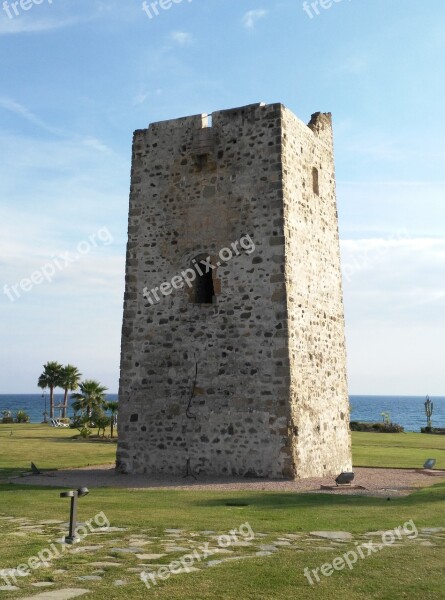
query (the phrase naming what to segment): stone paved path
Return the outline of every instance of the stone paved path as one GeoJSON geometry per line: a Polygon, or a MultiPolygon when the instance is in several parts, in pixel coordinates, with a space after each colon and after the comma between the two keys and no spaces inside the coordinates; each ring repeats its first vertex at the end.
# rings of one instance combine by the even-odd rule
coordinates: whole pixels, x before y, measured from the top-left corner
{"type": "MultiPolygon", "coordinates": [[[[25,543],[18,534],[26,532],[26,544],[30,542],[43,550],[52,544],[61,549],[59,557],[55,558],[47,568],[33,570],[28,577],[19,577],[14,568],[3,568],[0,561],[0,575],[17,576],[10,586],[4,585],[0,577],[0,598],[17,598],[21,600],[68,600],[91,592],[93,597],[98,585],[124,587],[130,583],[141,582],[141,574],[157,573],[159,568],[176,561],[175,575],[182,576],[197,570],[216,568],[221,564],[242,560],[252,560],[271,557],[284,550],[299,553],[307,551],[324,553],[331,551],[341,554],[361,543],[381,543],[384,531],[372,531],[358,536],[346,531],[321,531],[269,534],[254,531],[254,539],[247,529],[237,535],[237,540],[231,539],[227,532],[203,531],[193,531],[182,529],[166,529],[162,532],[151,529],[102,528],[90,534],[77,545],[69,546],[61,544],[68,525],[60,521],[33,521],[27,518],[15,518],[0,514],[0,526],[3,536],[9,537],[16,547],[25,543]],[[183,564],[176,562],[195,553],[195,559],[185,571],[183,564]],[[51,586],[55,589],[38,592],[40,587],[51,586]]],[[[417,544],[424,553],[429,547],[445,547],[445,527],[428,527],[419,531],[416,538],[405,535],[393,545],[417,544]]]]}

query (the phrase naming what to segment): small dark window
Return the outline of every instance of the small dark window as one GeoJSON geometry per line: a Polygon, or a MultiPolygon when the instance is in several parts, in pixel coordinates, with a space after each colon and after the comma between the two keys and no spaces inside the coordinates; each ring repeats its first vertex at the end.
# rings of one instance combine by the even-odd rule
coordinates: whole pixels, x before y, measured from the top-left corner
{"type": "Polygon", "coordinates": [[[194,287],[194,302],[198,304],[212,304],[215,296],[212,272],[214,270],[210,268],[208,262],[206,264],[206,260],[201,257],[193,260],[193,267],[196,273],[196,277],[194,287]]]}
{"type": "Polygon", "coordinates": [[[317,195],[319,196],[319,174],[318,169],[314,167],[312,170],[313,184],[313,192],[317,195]]]}

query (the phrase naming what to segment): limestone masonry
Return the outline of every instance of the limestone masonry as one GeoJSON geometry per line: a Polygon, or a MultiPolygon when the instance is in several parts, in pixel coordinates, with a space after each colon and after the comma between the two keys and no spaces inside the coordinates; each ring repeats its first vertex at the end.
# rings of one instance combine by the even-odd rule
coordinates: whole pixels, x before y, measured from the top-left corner
{"type": "Polygon", "coordinates": [[[126,473],[235,475],[277,478],[297,478],[332,475],[351,468],[351,459],[342,290],[337,219],[331,114],[315,113],[307,126],[281,104],[255,105],[156,123],[134,133],[122,341],[117,471],[126,473]]]}

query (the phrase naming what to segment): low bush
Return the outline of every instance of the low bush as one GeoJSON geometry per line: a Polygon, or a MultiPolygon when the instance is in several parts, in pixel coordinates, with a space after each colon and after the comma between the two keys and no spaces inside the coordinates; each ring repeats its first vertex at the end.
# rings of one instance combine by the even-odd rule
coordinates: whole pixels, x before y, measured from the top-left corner
{"type": "Polygon", "coordinates": [[[445,428],[436,428],[426,427],[422,427],[421,429],[421,433],[431,434],[440,435],[445,435],[445,428]]]}
{"type": "Polygon", "coordinates": [[[4,410],[1,412],[2,416],[2,424],[10,424],[14,422],[13,415],[12,417],[12,412],[8,410],[4,410]]]}
{"type": "Polygon", "coordinates": [[[400,425],[395,423],[377,422],[361,422],[353,421],[349,423],[351,431],[365,432],[388,433],[404,433],[404,428],[400,425]]]}
{"type": "Polygon", "coordinates": [[[15,422],[18,423],[29,423],[30,421],[30,416],[23,410],[18,410],[15,417],[15,422]]]}

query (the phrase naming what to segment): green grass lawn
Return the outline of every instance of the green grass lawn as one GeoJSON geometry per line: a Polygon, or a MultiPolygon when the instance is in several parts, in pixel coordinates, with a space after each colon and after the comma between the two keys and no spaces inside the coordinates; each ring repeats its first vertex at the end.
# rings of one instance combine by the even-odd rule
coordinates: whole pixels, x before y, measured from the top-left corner
{"type": "Polygon", "coordinates": [[[353,466],[376,467],[421,468],[427,458],[433,458],[437,460],[435,468],[445,470],[445,435],[432,435],[416,433],[404,433],[396,434],[352,432],[353,454],[353,466]]]}
{"type": "Polygon", "coordinates": [[[35,424],[14,424],[12,425],[0,425],[0,480],[19,472],[29,470],[31,461],[35,463],[40,469],[60,469],[70,467],[80,467],[89,465],[110,463],[114,461],[116,445],[108,442],[88,442],[72,439],[79,434],[78,430],[53,428],[48,425],[35,424]]]}
{"type": "MultiPolygon", "coordinates": [[[[128,528],[128,532],[112,533],[117,545],[128,544],[128,536],[147,528],[153,536],[163,538],[165,528],[180,528],[194,533],[209,529],[224,534],[248,521],[254,533],[263,533],[274,539],[288,533],[303,534],[316,530],[343,530],[358,536],[370,531],[392,529],[412,519],[418,528],[445,526],[445,484],[440,484],[397,499],[308,494],[261,492],[225,492],[95,489],[79,502],[79,519],[84,521],[103,510],[112,526],[128,528]],[[228,501],[239,501],[248,505],[243,507],[226,506],[228,501]]],[[[101,600],[116,600],[124,595],[133,599],[152,598],[167,600],[209,600],[221,597],[228,600],[260,600],[297,598],[322,600],[340,596],[356,600],[379,599],[438,600],[444,598],[443,565],[445,558],[445,534],[443,540],[432,546],[404,545],[388,548],[357,563],[353,569],[337,572],[311,587],[302,573],[305,567],[316,568],[356,546],[352,543],[344,542],[334,551],[283,549],[271,556],[229,562],[193,573],[174,576],[148,591],[137,576],[126,571],[136,564],[131,555],[119,556],[120,568],[106,568],[101,582],[77,582],[75,586],[89,588],[93,592],[86,596],[101,600]],[[124,588],[115,587],[112,582],[119,578],[129,580],[124,588]]],[[[32,459],[40,468],[58,468],[110,462],[114,460],[115,445],[103,443],[87,443],[70,440],[75,431],[54,429],[36,425],[0,426],[0,475],[27,468],[32,459]]],[[[443,466],[445,438],[416,434],[379,434],[353,433],[354,465],[418,467],[429,456],[438,458],[438,466],[443,466]]],[[[0,514],[32,519],[68,519],[68,501],[59,498],[59,490],[4,484],[0,486],[0,514]]],[[[73,587],[73,576],[84,574],[89,558],[85,555],[62,556],[56,567],[69,569],[65,574],[54,574],[54,569],[41,569],[21,584],[22,592],[0,592],[0,598],[15,598],[40,593],[29,586],[32,581],[55,580],[58,587],[73,587]]],[[[48,545],[53,536],[28,534],[27,538],[1,534],[0,539],[0,568],[15,567],[48,545]]],[[[173,559],[173,555],[160,559],[165,563],[173,559]]],[[[99,542],[88,538],[83,545],[99,542]]]]}

